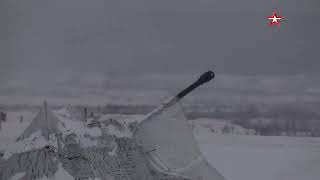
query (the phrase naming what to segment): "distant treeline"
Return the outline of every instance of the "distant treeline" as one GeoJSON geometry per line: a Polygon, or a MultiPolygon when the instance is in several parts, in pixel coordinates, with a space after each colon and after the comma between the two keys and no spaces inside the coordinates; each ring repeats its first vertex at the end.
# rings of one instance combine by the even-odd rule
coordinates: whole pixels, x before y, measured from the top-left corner
{"type": "MultiPolygon", "coordinates": [[[[314,110],[316,107],[311,108],[306,106],[287,104],[278,104],[280,105],[267,106],[243,105],[234,107],[222,106],[216,106],[212,107],[204,106],[199,107],[195,106],[182,106],[187,119],[207,118],[218,119],[223,119],[246,128],[255,130],[260,135],[276,135],[299,136],[320,136],[320,113],[314,110]]],[[[107,114],[146,114],[152,111],[156,106],[144,105],[114,105],[110,104],[103,107],[99,107],[100,112],[107,114]]]]}
{"type": "MultiPolygon", "coordinates": [[[[184,112],[187,119],[207,118],[218,119],[222,119],[249,129],[254,129],[259,135],[278,135],[301,136],[320,136],[320,110],[320,104],[279,104],[266,106],[262,105],[246,104],[234,106],[232,105],[229,106],[223,105],[183,105],[184,112]]],[[[80,105],[77,107],[86,107],[89,112],[100,114],[146,114],[152,111],[157,106],[145,104],[136,105],[106,104],[107,105],[93,106],[80,105]]],[[[14,111],[23,110],[38,110],[41,106],[11,105],[13,106],[0,105],[0,111],[16,110],[14,111]]],[[[51,106],[50,108],[56,109],[63,106],[51,106]]]]}
{"type": "Polygon", "coordinates": [[[195,119],[201,117],[220,119],[225,119],[230,121],[231,123],[236,124],[249,129],[253,129],[260,135],[264,135],[268,136],[277,135],[300,136],[313,136],[320,137],[320,112],[316,110],[320,107],[311,106],[307,107],[306,105],[296,104],[279,104],[271,106],[266,106],[244,105],[230,108],[225,106],[218,106],[208,111],[198,109],[198,111],[191,111],[187,112],[188,119],[195,119]]]}

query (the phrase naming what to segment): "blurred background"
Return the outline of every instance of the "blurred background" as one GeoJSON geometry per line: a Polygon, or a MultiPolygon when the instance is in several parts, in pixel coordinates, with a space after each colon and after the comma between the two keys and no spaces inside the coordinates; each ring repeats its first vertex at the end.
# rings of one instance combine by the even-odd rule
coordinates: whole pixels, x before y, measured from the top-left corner
{"type": "MultiPolygon", "coordinates": [[[[194,81],[202,72],[212,69],[217,75],[215,81],[196,91],[186,98],[182,103],[186,110],[189,119],[204,117],[225,119],[241,125],[253,127],[252,120],[260,122],[261,126],[280,127],[294,135],[298,131],[315,135],[319,134],[320,108],[319,47],[320,17],[319,2],[315,0],[300,1],[296,0],[273,1],[269,0],[244,0],[240,1],[222,0],[201,0],[197,1],[187,0],[156,1],[144,0],[131,1],[127,0],[108,1],[102,0],[27,0],[1,0],[0,5],[0,84],[0,103],[2,108],[22,106],[36,106],[46,99],[52,105],[57,106],[67,104],[102,106],[122,109],[121,113],[128,113],[128,108],[139,108],[139,112],[146,113],[164,99],[173,95],[194,81]],[[280,27],[269,27],[267,18],[275,9],[283,18],[280,27]],[[275,122],[285,122],[276,125],[275,122]]],[[[275,134],[276,129],[266,134],[275,134]]]]}

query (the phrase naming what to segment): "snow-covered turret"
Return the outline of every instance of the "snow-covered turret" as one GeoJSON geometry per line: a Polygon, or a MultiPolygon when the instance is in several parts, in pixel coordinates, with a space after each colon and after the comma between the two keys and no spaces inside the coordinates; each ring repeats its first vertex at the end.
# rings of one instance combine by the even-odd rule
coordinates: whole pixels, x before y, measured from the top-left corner
{"type": "MultiPolygon", "coordinates": [[[[58,173],[62,172],[69,177],[79,179],[100,178],[104,180],[115,179],[129,180],[133,179],[162,180],[189,180],[193,179],[212,180],[224,180],[223,176],[204,159],[195,141],[187,122],[184,118],[182,110],[178,103],[180,99],[199,86],[211,80],[214,76],[214,72],[210,71],[201,76],[197,81],[174,97],[149,114],[141,121],[139,121],[133,126],[125,121],[122,122],[111,119],[95,120],[93,124],[89,125],[81,121],[72,110],[72,107],[61,109],[53,112],[47,109],[47,103],[44,104],[39,113],[29,126],[22,134],[15,143],[8,146],[4,153],[5,160],[3,169],[0,173],[0,179],[7,179],[19,173],[24,173],[23,179],[56,178],[58,173]]],[[[61,179],[68,179],[64,177],[61,179]]]]}

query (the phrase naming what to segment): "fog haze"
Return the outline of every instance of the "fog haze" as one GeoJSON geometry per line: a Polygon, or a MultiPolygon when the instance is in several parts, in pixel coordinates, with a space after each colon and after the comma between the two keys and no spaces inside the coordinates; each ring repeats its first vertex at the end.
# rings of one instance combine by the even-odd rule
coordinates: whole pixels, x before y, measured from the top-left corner
{"type": "Polygon", "coordinates": [[[317,72],[320,66],[318,47],[320,27],[318,20],[320,16],[319,4],[316,0],[300,1],[296,0],[292,1],[287,0],[276,2],[265,0],[224,1],[220,0],[212,1],[203,0],[199,1],[148,1],[140,0],[136,1],[70,0],[42,1],[38,0],[18,1],[6,1],[1,1],[1,34],[1,75],[3,80],[17,76],[24,77],[40,75],[44,77],[54,76],[64,72],[101,72],[114,75],[133,75],[147,73],[195,73],[214,68],[218,73],[231,74],[292,74],[317,72]],[[275,8],[284,18],[280,27],[269,27],[266,17],[270,15],[275,8]]]}

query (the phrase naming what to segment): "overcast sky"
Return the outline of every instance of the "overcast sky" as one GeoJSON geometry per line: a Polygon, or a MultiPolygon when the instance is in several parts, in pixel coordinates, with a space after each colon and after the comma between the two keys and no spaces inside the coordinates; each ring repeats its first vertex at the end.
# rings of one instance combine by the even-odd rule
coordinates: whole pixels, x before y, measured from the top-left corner
{"type": "Polygon", "coordinates": [[[9,79],[16,76],[27,77],[34,75],[45,77],[67,71],[76,71],[103,72],[120,75],[135,75],[143,73],[192,73],[214,68],[218,73],[231,74],[293,74],[319,71],[320,65],[320,19],[320,2],[316,0],[172,0],[160,0],[156,1],[146,0],[70,0],[1,0],[0,5],[0,49],[0,56],[1,60],[0,71],[1,80],[9,79]],[[284,19],[279,27],[269,27],[267,17],[276,9],[284,19]]]}

